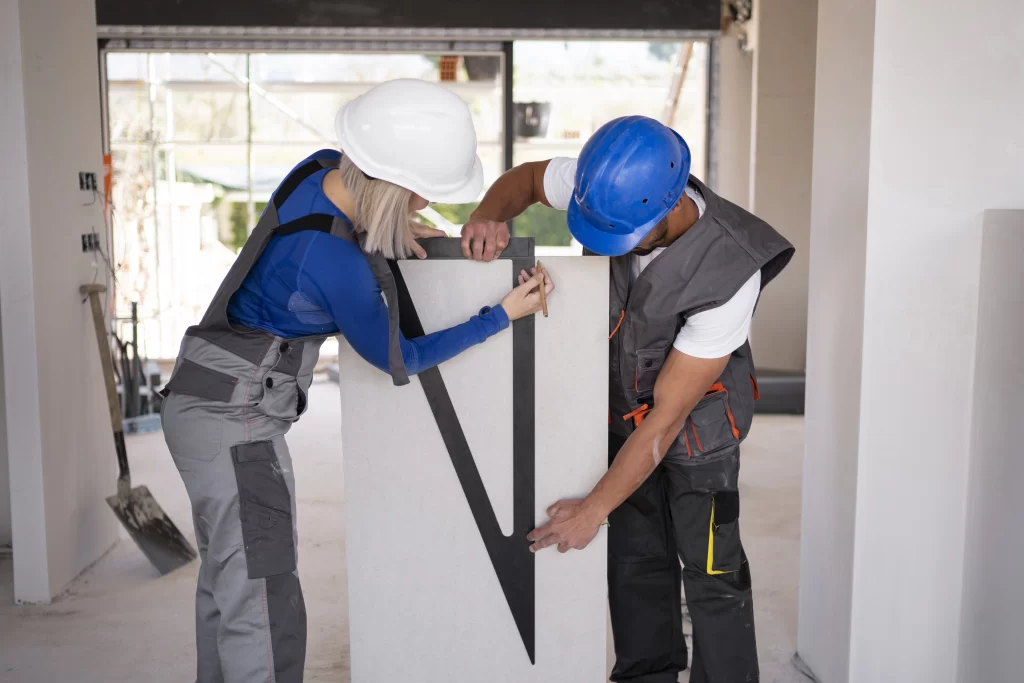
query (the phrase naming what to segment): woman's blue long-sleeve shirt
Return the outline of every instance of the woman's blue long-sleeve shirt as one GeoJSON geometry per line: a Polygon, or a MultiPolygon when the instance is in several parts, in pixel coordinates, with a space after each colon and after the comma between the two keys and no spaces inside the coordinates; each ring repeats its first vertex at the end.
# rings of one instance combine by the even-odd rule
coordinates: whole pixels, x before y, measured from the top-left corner
{"type": "MultiPolygon", "coordinates": [[[[273,237],[229,303],[228,316],[233,323],[270,332],[285,338],[342,334],[360,356],[379,369],[388,372],[388,312],[379,286],[366,259],[358,245],[323,232],[305,231],[273,237]]],[[[509,320],[502,306],[484,309],[465,323],[411,340],[401,336],[401,349],[407,372],[411,375],[439,364],[508,327],[509,320]]],[[[321,213],[348,219],[323,193],[322,182],[327,168],[305,179],[277,212],[282,224],[308,214],[321,213]]],[[[340,152],[324,150],[306,159],[340,156],[340,152]]]]}

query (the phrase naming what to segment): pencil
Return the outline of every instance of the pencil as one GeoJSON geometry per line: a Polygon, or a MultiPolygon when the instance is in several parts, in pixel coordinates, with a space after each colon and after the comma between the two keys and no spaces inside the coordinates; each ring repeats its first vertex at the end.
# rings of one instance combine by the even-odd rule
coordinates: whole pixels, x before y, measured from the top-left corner
{"type": "Polygon", "coordinates": [[[540,287],[540,294],[543,316],[548,318],[548,311],[546,299],[546,284],[544,278],[545,271],[542,264],[538,261],[537,264],[537,272],[541,275],[542,279],[540,287]]]}

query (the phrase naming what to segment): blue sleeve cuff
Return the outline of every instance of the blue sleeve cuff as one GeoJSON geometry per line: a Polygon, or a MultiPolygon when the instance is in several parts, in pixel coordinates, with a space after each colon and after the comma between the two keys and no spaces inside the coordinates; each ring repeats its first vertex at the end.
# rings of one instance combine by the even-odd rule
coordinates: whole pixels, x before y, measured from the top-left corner
{"type": "Polygon", "coordinates": [[[501,331],[507,328],[510,323],[508,316],[501,304],[493,307],[487,306],[480,309],[479,315],[482,317],[490,318],[499,325],[497,331],[501,331]]]}

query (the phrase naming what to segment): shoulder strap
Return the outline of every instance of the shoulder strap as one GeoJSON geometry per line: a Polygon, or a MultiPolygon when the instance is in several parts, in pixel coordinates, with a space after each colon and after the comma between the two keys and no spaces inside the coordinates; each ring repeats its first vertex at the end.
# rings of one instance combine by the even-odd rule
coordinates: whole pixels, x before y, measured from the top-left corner
{"type": "Polygon", "coordinates": [[[302,182],[318,171],[338,165],[334,159],[314,158],[294,169],[278,188],[274,195],[273,200],[275,208],[280,209],[287,200],[302,182]]]}

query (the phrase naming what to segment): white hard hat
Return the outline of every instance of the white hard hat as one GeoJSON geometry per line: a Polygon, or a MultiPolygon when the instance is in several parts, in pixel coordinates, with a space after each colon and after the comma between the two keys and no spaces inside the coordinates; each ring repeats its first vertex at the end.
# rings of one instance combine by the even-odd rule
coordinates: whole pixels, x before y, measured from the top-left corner
{"type": "Polygon", "coordinates": [[[377,85],[339,110],[334,122],[341,149],[364,174],[404,187],[432,202],[463,203],[476,200],[483,186],[482,164],[477,154],[477,140],[469,108],[460,97],[438,84],[412,79],[399,79],[377,85]]]}

